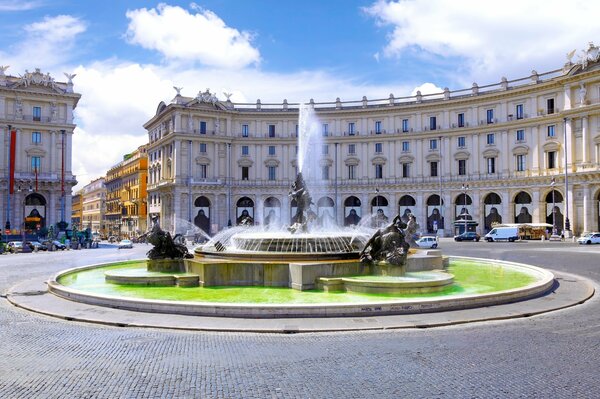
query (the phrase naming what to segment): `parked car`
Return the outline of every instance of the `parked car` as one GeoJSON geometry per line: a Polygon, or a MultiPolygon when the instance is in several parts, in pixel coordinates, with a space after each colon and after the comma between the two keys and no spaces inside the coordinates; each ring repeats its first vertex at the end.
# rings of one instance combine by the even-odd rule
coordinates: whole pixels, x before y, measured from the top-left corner
{"type": "Polygon", "coordinates": [[[45,244],[41,243],[38,241],[30,241],[32,242],[27,242],[27,244],[33,252],[34,251],[47,251],[48,249],[48,248],[45,244]]]}
{"type": "Polygon", "coordinates": [[[115,236],[109,236],[108,238],[108,242],[110,243],[114,243],[118,241],[117,237],[115,236]]]}
{"type": "Polygon", "coordinates": [[[493,242],[495,241],[506,240],[512,242],[519,239],[518,227],[495,227],[483,237],[489,242],[493,242]]]}
{"type": "Polygon", "coordinates": [[[585,234],[576,241],[580,244],[600,244],[600,233],[598,232],[592,232],[594,233],[589,233],[585,234]]]}
{"type": "Polygon", "coordinates": [[[479,242],[480,240],[480,235],[475,232],[464,232],[454,237],[454,240],[458,242],[461,241],[474,241],[479,242]]]}
{"type": "Polygon", "coordinates": [[[12,242],[8,242],[7,247],[8,252],[15,253],[24,251],[23,250],[23,242],[21,241],[10,241],[12,242]]]}
{"type": "Polygon", "coordinates": [[[49,250],[54,251],[59,249],[64,251],[67,247],[66,245],[57,240],[47,240],[42,242],[42,244],[46,245],[49,250]]]}
{"type": "Polygon", "coordinates": [[[438,246],[438,240],[436,236],[424,236],[422,237],[416,241],[416,244],[421,248],[437,248],[438,246]]]}
{"type": "Polygon", "coordinates": [[[129,248],[133,248],[133,244],[131,240],[127,239],[123,239],[125,240],[121,240],[118,245],[118,249],[129,248]]]}

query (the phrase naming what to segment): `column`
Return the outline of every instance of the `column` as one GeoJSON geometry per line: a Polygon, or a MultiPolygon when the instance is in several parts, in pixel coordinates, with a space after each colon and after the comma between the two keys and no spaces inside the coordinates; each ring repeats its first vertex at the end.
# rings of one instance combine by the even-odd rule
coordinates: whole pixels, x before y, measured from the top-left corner
{"type": "MultiPolygon", "coordinates": [[[[360,197],[361,203],[361,214],[362,212],[361,218],[363,219],[366,217],[370,217],[371,213],[371,207],[369,199],[369,195],[367,192],[363,192],[361,196],[357,194],[357,197],[360,197]]],[[[375,188],[369,187],[368,186],[367,190],[370,190],[375,188]]]]}
{"type": "Polygon", "coordinates": [[[369,167],[372,167],[372,163],[370,162],[370,158],[368,152],[368,141],[363,143],[356,143],[361,148],[359,149],[361,156],[361,162],[359,163],[361,171],[360,172],[359,178],[363,179],[367,179],[369,176],[369,167]]]}
{"type": "Polygon", "coordinates": [[[587,116],[583,116],[581,121],[582,125],[582,162],[584,165],[588,163],[589,157],[588,158],[589,152],[589,139],[588,122],[588,118],[587,116]]]}
{"type": "Polygon", "coordinates": [[[577,221],[575,217],[576,210],[575,209],[574,188],[574,184],[570,182],[568,190],[568,199],[565,198],[566,201],[568,201],[568,215],[565,208],[564,216],[565,220],[563,222],[563,226],[566,226],[566,218],[568,218],[570,222],[570,228],[571,232],[576,231],[577,225],[577,221]]]}
{"type": "Polygon", "coordinates": [[[541,188],[532,192],[532,204],[534,205],[532,217],[532,221],[535,223],[546,223],[546,207],[545,201],[542,202],[540,198],[541,196],[540,192],[541,188]]]}
{"type": "Polygon", "coordinates": [[[55,158],[56,160],[56,136],[57,132],[55,130],[51,130],[53,131],[50,131],[50,146],[48,147],[49,165],[48,173],[55,174],[57,169],[55,163],[56,163],[55,158]]]}
{"type": "Polygon", "coordinates": [[[444,228],[442,236],[453,235],[453,226],[452,222],[454,221],[454,208],[452,202],[452,197],[450,192],[446,191],[442,194],[443,206],[444,228]]]}
{"type": "Polygon", "coordinates": [[[564,144],[566,152],[566,161],[565,168],[569,168],[569,171],[573,171],[573,152],[574,148],[572,136],[572,120],[567,118],[564,127],[566,130],[566,141],[564,144]]]}
{"type": "Polygon", "coordinates": [[[182,163],[181,144],[181,140],[175,140],[172,158],[172,177],[177,181],[181,176],[182,163]]]}
{"type": "Polygon", "coordinates": [[[473,170],[469,172],[472,174],[480,174],[482,173],[480,169],[480,161],[481,155],[479,155],[483,152],[479,147],[479,135],[476,133],[472,135],[472,144],[471,155],[473,166],[473,170]]]}
{"type": "Polygon", "coordinates": [[[477,225],[477,230],[482,231],[484,224],[483,224],[485,216],[485,208],[483,205],[481,198],[481,188],[473,188],[472,193],[467,192],[466,194],[472,196],[473,210],[473,216],[472,214],[473,220],[480,222],[478,227],[477,225]]]}
{"type": "Polygon", "coordinates": [[[72,138],[73,132],[71,131],[72,132],[67,131],[65,134],[65,140],[66,138],[65,147],[65,176],[72,175],[72,138]]]}
{"type": "Polygon", "coordinates": [[[416,154],[415,158],[415,177],[421,178],[425,175],[424,170],[425,166],[427,163],[424,156],[423,151],[423,139],[413,140],[409,141],[409,146],[415,145],[415,150],[410,152],[416,154]]]}
{"type": "Polygon", "coordinates": [[[415,215],[418,223],[422,231],[426,232],[427,226],[427,207],[424,201],[424,197],[423,192],[417,192],[415,198],[417,206],[415,207],[417,211],[415,215]]]}
{"type": "Polygon", "coordinates": [[[450,145],[450,139],[447,137],[442,137],[443,145],[440,143],[438,144],[442,145],[441,150],[443,150],[443,153],[441,153],[442,157],[443,165],[443,176],[450,176],[451,174],[451,160],[453,160],[453,157],[451,156],[450,145]]]}
{"type": "Polygon", "coordinates": [[[543,149],[542,145],[533,145],[533,143],[543,143],[542,138],[539,137],[539,126],[533,126],[531,129],[531,140],[528,140],[529,143],[532,143],[531,150],[531,162],[530,166],[531,170],[534,174],[538,174],[544,168],[543,163],[543,159],[540,163],[540,153],[543,153],[543,149]]]}
{"type": "Polygon", "coordinates": [[[585,184],[583,187],[583,232],[591,232],[590,226],[594,226],[593,225],[592,221],[594,213],[593,208],[593,203],[592,196],[589,184],[585,184]]]}
{"type": "MultiPolygon", "coordinates": [[[[5,178],[9,174],[6,172],[4,172],[8,166],[8,157],[7,157],[9,142],[9,133],[7,134],[8,130],[8,126],[6,126],[1,129],[2,133],[0,136],[3,140],[0,140],[0,173],[2,173],[1,179],[5,178]]],[[[1,105],[1,99],[0,102],[1,105]]]]}
{"type": "MultiPolygon", "coordinates": [[[[65,220],[70,226],[71,224],[72,210],[72,195],[65,195],[65,220]]],[[[70,193],[70,188],[68,190],[70,193]]]]}
{"type": "Polygon", "coordinates": [[[563,98],[564,104],[564,110],[568,110],[572,108],[571,99],[571,86],[569,85],[565,85],[564,88],[564,94],[563,98]]]}
{"type": "Polygon", "coordinates": [[[510,160],[509,156],[512,156],[512,152],[508,149],[510,148],[508,142],[508,132],[506,131],[502,131],[501,133],[502,147],[502,175],[507,176],[508,176],[509,170],[510,160]]]}
{"type": "Polygon", "coordinates": [[[511,207],[510,194],[507,188],[505,190],[499,193],[502,201],[501,206],[501,211],[502,219],[503,223],[512,223],[514,220],[514,206],[511,207]],[[513,208],[513,211],[510,209],[513,208]]]}

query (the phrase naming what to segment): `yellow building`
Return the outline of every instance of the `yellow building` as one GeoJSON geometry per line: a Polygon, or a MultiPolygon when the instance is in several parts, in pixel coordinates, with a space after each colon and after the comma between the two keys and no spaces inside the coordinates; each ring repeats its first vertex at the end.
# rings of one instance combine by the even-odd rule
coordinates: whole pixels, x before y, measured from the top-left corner
{"type": "Polygon", "coordinates": [[[83,211],[82,204],[82,190],[78,190],[75,194],[72,195],[72,209],[71,216],[72,226],[75,228],[80,229],[83,216],[82,211],[83,211]]]}
{"type": "Polygon", "coordinates": [[[106,204],[105,223],[109,235],[132,238],[144,233],[147,229],[147,207],[146,198],[148,161],[145,147],[142,146],[132,153],[124,156],[124,160],[111,168],[107,173],[105,184],[107,192],[106,197],[106,204]]]}

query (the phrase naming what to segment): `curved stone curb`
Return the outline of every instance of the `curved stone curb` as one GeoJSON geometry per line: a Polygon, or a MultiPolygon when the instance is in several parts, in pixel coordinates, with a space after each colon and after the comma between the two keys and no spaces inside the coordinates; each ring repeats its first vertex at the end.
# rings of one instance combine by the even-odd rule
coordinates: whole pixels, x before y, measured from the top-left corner
{"type": "Polygon", "coordinates": [[[138,312],[84,304],[61,298],[48,292],[45,282],[39,279],[26,281],[11,288],[6,297],[15,306],[38,313],[67,320],[102,324],[112,326],[205,331],[281,333],[326,332],[440,327],[468,323],[510,319],[533,316],[582,304],[593,296],[597,287],[592,281],[577,275],[553,271],[557,282],[553,290],[541,297],[519,302],[480,308],[458,310],[434,313],[425,313],[405,315],[317,318],[287,318],[267,319],[194,316],[138,312]]]}

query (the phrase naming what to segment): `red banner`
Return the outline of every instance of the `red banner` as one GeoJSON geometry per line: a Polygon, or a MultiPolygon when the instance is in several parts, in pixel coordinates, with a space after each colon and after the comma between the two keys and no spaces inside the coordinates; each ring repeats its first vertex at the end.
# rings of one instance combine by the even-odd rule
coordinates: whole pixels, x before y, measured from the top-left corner
{"type": "Polygon", "coordinates": [[[10,194],[14,194],[15,169],[16,145],[16,131],[11,129],[10,136],[10,154],[9,177],[9,190],[10,194]]]}

